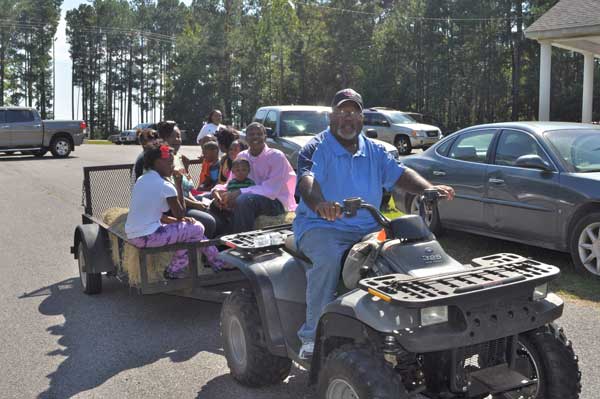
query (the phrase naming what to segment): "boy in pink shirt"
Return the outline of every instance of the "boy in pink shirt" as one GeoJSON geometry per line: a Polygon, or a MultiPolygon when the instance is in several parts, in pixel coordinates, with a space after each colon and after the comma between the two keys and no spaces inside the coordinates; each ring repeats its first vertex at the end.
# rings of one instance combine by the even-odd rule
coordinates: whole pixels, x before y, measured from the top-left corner
{"type": "Polygon", "coordinates": [[[232,213],[228,221],[222,215],[213,215],[221,220],[217,224],[225,224],[229,221],[226,231],[235,233],[252,230],[256,218],[260,215],[274,216],[295,210],[297,206],[294,197],[296,182],[296,174],[284,154],[280,150],[269,148],[266,144],[266,134],[264,126],[256,121],[246,127],[246,138],[250,149],[241,152],[237,157],[247,160],[250,164],[250,173],[248,177],[254,181],[257,185],[228,192],[222,184],[214,188],[216,205],[222,209],[230,209],[232,213]]]}

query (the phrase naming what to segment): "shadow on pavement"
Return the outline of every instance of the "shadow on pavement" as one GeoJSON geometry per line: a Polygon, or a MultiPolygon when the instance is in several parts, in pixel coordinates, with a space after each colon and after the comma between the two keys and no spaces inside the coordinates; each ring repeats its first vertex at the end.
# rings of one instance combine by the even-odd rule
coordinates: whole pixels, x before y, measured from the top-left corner
{"type": "Polygon", "coordinates": [[[143,296],[130,292],[117,282],[104,279],[104,293],[94,296],[82,294],[78,278],[71,278],[24,295],[20,298],[36,296],[48,296],[39,306],[40,313],[49,316],[63,315],[64,323],[47,328],[50,334],[58,336],[58,344],[64,348],[48,353],[48,355],[66,357],[55,371],[47,376],[50,380],[48,390],[39,394],[38,398],[66,398],[99,386],[122,371],[142,367],[167,357],[174,362],[183,362],[203,351],[221,354],[219,339],[219,305],[166,295],[143,296]]]}
{"type": "Polygon", "coordinates": [[[71,154],[65,158],[57,158],[52,156],[48,154],[43,157],[35,157],[31,155],[0,155],[0,162],[9,162],[32,161],[36,161],[43,162],[51,160],[63,160],[74,159],[79,158],[71,154]]]}
{"type": "Polygon", "coordinates": [[[311,399],[315,397],[315,388],[308,386],[308,373],[293,366],[289,377],[282,383],[274,386],[262,388],[248,388],[243,386],[238,383],[229,375],[221,375],[207,382],[198,393],[197,399],[236,398],[271,399],[277,399],[289,397],[298,397],[298,392],[302,392],[302,398],[311,399]],[[251,391],[251,396],[248,395],[251,391]]]}

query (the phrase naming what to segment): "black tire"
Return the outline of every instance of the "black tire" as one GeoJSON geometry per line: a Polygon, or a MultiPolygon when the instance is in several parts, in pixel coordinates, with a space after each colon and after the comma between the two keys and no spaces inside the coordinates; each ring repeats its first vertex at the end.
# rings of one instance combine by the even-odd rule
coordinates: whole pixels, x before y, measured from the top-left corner
{"type": "Polygon", "coordinates": [[[252,292],[244,289],[240,289],[232,292],[223,303],[221,314],[221,332],[226,359],[232,376],[243,385],[251,387],[262,387],[281,383],[289,374],[292,363],[290,359],[272,355],[267,349],[263,339],[264,334],[256,300],[252,292]]]}
{"type": "Polygon", "coordinates": [[[412,150],[412,146],[409,137],[405,135],[400,135],[395,138],[394,145],[397,148],[399,155],[407,155],[411,154],[412,150]]]}
{"type": "Polygon", "coordinates": [[[339,394],[344,391],[351,392],[360,399],[406,399],[408,395],[399,376],[383,358],[381,354],[373,353],[370,349],[353,344],[347,344],[333,351],[327,358],[319,374],[317,391],[319,399],[333,399],[345,397],[339,394]]]}
{"type": "Polygon", "coordinates": [[[517,370],[529,378],[534,377],[538,379],[538,385],[532,387],[533,392],[527,392],[535,399],[578,399],[581,389],[581,373],[578,366],[578,359],[573,350],[571,343],[566,337],[562,329],[552,323],[518,336],[521,347],[516,351],[520,358],[517,362],[517,370]]]}
{"type": "Polygon", "coordinates": [[[57,158],[64,158],[68,157],[72,150],[72,144],[70,138],[64,135],[60,135],[53,138],[50,144],[50,150],[53,156],[57,158]]]}
{"type": "Polygon", "coordinates": [[[41,150],[33,151],[32,154],[35,157],[41,158],[42,157],[46,154],[48,150],[47,149],[43,149],[41,150]]]}
{"type": "Polygon", "coordinates": [[[579,219],[572,231],[569,241],[569,248],[572,259],[575,272],[588,277],[592,275],[600,278],[600,269],[597,265],[600,261],[584,263],[585,258],[581,258],[592,253],[591,249],[589,250],[579,247],[580,238],[587,239],[589,240],[589,237],[584,236],[586,228],[590,228],[597,233],[600,233],[600,212],[592,212],[579,219]],[[596,264],[596,268],[592,267],[595,262],[596,264]]]}
{"type": "MultiPolygon", "coordinates": [[[[431,218],[426,219],[425,223],[434,234],[438,236],[442,235],[443,231],[443,227],[440,219],[438,210],[437,205],[432,209],[431,218]]],[[[414,214],[419,215],[418,209],[415,203],[417,196],[413,195],[406,195],[406,201],[405,208],[410,214],[414,214]]]]}
{"type": "Polygon", "coordinates": [[[102,278],[101,273],[88,273],[83,271],[84,265],[88,265],[91,260],[84,242],[82,240],[78,245],[78,266],[82,290],[85,294],[92,295],[101,293],[102,289],[102,278]]]}

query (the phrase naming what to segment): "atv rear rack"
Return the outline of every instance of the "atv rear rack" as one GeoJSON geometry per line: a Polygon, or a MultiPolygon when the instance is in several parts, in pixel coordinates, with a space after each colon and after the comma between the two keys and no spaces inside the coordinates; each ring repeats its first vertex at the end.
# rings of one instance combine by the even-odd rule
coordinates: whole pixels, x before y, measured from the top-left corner
{"type": "Polygon", "coordinates": [[[501,286],[535,287],[558,277],[560,271],[557,267],[553,266],[512,254],[498,254],[472,260],[477,266],[470,270],[457,273],[450,273],[426,277],[412,278],[403,274],[394,274],[364,279],[359,282],[359,287],[368,292],[389,302],[396,302],[409,307],[422,307],[429,306],[460,297],[477,293],[483,293],[501,286]]]}
{"type": "Polygon", "coordinates": [[[242,252],[250,254],[254,254],[268,251],[283,247],[288,236],[293,234],[291,224],[284,224],[257,230],[228,235],[221,237],[220,241],[227,246],[242,252]],[[273,242],[272,235],[276,235],[276,242],[273,242]]]}

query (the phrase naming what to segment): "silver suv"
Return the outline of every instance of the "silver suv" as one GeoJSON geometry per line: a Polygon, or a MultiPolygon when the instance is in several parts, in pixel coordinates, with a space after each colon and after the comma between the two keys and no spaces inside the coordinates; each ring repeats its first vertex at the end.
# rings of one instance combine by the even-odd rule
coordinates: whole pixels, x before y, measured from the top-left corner
{"type": "MultiPolygon", "coordinates": [[[[297,170],[297,164],[298,154],[301,148],[314,136],[325,130],[329,125],[329,114],[332,108],[324,106],[311,106],[290,105],[286,106],[269,106],[259,108],[252,120],[263,124],[267,130],[268,139],[267,143],[270,147],[279,149],[285,154],[293,168],[297,170]]],[[[392,153],[394,158],[398,159],[398,152],[394,146],[379,140],[374,140],[385,147],[388,152],[392,153]]]]}
{"type": "MultiPolygon", "coordinates": [[[[364,110],[364,131],[371,130],[375,130],[377,134],[377,138],[393,145],[397,148],[400,155],[407,155],[411,153],[413,148],[421,148],[425,150],[442,138],[441,130],[436,126],[419,123],[412,118],[408,113],[387,108],[370,108],[364,110]]],[[[371,132],[370,137],[374,137],[371,132]]]]}

